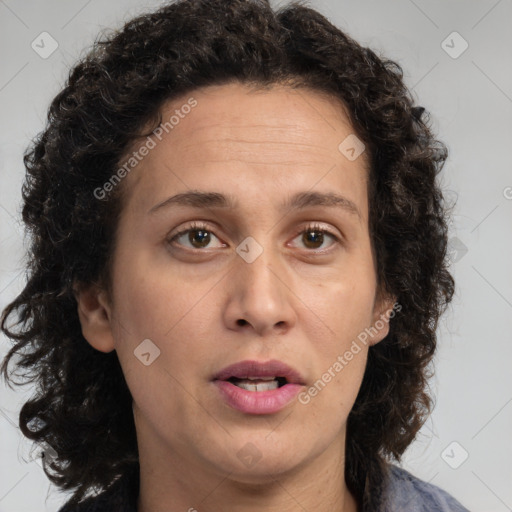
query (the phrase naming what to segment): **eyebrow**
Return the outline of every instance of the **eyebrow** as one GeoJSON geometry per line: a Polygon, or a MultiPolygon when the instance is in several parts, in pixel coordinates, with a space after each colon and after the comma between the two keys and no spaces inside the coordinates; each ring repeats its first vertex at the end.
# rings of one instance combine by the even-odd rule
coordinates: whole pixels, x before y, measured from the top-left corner
{"type": "MultiPolygon", "coordinates": [[[[173,205],[182,206],[187,206],[200,209],[219,208],[236,209],[239,203],[234,197],[215,192],[205,192],[193,190],[174,195],[153,206],[148,212],[148,214],[153,214],[173,205]]],[[[335,193],[308,192],[298,192],[281,205],[280,210],[284,212],[303,209],[310,207],[321,206],[333,208],[339,208],[357,216],[361,219],[361,214],[354,202],[343,196],[335,193]]]]}

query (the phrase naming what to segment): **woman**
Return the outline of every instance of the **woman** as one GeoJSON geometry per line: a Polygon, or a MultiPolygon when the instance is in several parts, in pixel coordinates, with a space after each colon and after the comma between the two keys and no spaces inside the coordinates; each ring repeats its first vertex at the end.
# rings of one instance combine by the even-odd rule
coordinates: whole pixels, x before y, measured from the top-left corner
{"type": "Polygon", "coordinates": [[[442,194],[435,178],[446,160],[446,148],[429,132],[423,107],[416,106],[402,81],[400,66],[357,44],[314,10],[295,4],[274,12],[266,1],[182,0],[131,21],[118,34],[97,43],[89,55],[73,68],[67,84],[50,106],[48,125],[27,154],[23,217],[32,236],[29,282],[18,298],[5,309],[1,329],[16,342],[1,367],[7,380],[9,360],[23,351],[19,366],[36,373],[39,393],[22,407],[19,424],[24,434],[53,451],[45,467],[54,484],[75,492],[62,511],[252,510],[380,511],[467,510],[448,494],[395,466],[427,417],[432,402],[426,392],[430,364],[436,348],[436,323],[453,294],[453,280],[446,268],[447,223],[442,194]],[[6,324],[16,313],[17,327],[6,324]]]}

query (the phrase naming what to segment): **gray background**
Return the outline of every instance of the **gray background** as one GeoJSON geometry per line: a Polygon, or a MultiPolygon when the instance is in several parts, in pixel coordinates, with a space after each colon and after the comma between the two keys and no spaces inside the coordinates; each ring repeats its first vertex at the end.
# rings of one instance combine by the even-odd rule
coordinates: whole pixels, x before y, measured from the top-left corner
{"type": "MultiPolygon", "coordinates": [[[[451,151],[441,179],[450,199],[458,199],[452,223],[453,272],[457,282],[457,292],[452,305],[439,327],[440,347],[436,360],[436,373],[430,384],[437,399],[435,411],[403,459],[404,468],[450,492],[473,511],[500,512],[512,510],[512,321],[512,272],[510,267],[512,210],[512,69],[512,0],[459,1],[387,0],[317,0],[310,3],[356,39],[402,64],[406,82],[423,106],[432,113],[433,128],[451,151]]],[[[1,309],[21,291],[23,284],[23,232],[20,220],[20,189],[24,173],[22,154],[30,139],[43,128],[47,106],[60,89],[70,66],[103,28],[116,27],[146,9],[159,5],[157,1],[41,0],[0,0],[0,166],[0,305],[1,309]],[[32,41],[42,46],[40,33],[47,31],[59,46],[48,58],[43,58],[31,48],[32,41]]],[[[16,428],[19,408],[32,389],[12,391],[0,385],[0,512],[56,511],[66,497],[50,484],[39,465],[30,458],[31,445],[16,428]]],[[[8,341],[0,337],[0,358],[7,352],[8,341]]],[[[51,49],[49,38],[45,40],[45,51],[51,49]]]]}

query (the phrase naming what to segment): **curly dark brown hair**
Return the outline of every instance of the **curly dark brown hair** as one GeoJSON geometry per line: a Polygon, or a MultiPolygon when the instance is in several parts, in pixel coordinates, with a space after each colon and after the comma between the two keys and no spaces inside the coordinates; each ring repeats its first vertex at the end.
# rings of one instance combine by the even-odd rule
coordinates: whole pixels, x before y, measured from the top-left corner
{"type": "Polygon", "coordinates": [[[23,186],[23,218],[31,238],[27,283],[21,294],[3,310],[1,329],[14,342],[0,369],[9,386],[37,383],[36,393],[21,409],[19,421],[23,435],[39,443],[47,442],[59,455],[45,470],[51,481],[64,490],[73,489],[72,503],[77,503],[92,491],[104,490],[122,475],[139,467],[131,397],[115,351],[106,353],[95,350],[82,335],[73,288],[76,283],[102,283],[110,290],[111,265],[118,219],[123,206],[123,186],[119,186],[104,200],[97,200],[93,191],[107,182],[132,144],[161,122],[160,110],[164,102],[204,86],[237,82],[265,87],[283,83],[333,95],[346,105],[355,131],[366,146],[370,161],[369,194],[370,233],[376,261],[379,289],[396,297],[403,310],[391,319],[389,336],[370,349],[363,383],[348,421],[345,471],[347,484],[358,500],[371,504],[374,486],[386,472],[387,461],[398,460],[416,435],[433,406],[428,386],[439,318],[454,295],[454,282],[447,268],[447,208],[437,179],[447,157],[447,147],[433,137],[426,109],[415,105],[411,92],[404,86],[402,67],[354,41],[315,10],[298,1],[274,11],[265,0],[181,0],[129,21],[122,29],[98,40],[89,53],[71,71],[66,84],[50,105],[47,124],[25,153],[26,180],[23,186]],[[8,372],[9,363],[15,354],[22,381],[16,381],[17,372],[8,372]]]}

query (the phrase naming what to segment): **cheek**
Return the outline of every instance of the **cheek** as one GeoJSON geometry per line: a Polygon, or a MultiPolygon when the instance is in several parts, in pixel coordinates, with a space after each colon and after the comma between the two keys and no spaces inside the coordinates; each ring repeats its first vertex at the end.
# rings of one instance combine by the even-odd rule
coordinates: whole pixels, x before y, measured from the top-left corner
{"type": "Polygon", "coordinates": [[[155,416],[155,421],[163,421],[162,428],[167,428],[165,424],[166,418],[179,414],[188,399],[181,385],[189,380],[189,376],[198,373],[208,354],[203,341],[204,336],[197,336],[204,330],[207,316],[208,300],[200,301],[205,291],[197,288],[187,289],[177,276],[156,277],[147,274],[143,276],[133,271],[128,279],[120,281],[115,293],[116,298],[114,314],[117,318],[115,333],[116,350],[129,388],[136,403],[146,416],[155,416]],[[161,401],[165,399],[165,408],[161,401]]]}
{"type": "Polygon", "coordinates": [[[302,289],[299,293],[307,299],[307,304],[313,313],[322,319],[327,329],[329,345],[333,344],[334,348],[341,349],[347,342],[355,337],[370,324],[372,320],[376,286],[372,265],[347,265],[339,269],[327,276],[323,276],[318,284],[312,284],[311,280],[302,283],[302,289]]]}
{"type": "Polygon", "coordinates": [[[304,403],[315,400],[315,407],[326,409],[335,405],[340,414],[340,418],[350,410],[357,395],[365,370],[368,348],[368,330],[372,325],[375,284],[372,267],[354,266],[351,272],[340,272],[337,278],[302,291],[308,299],[311,311],[322,320],[323,329],[319,330],[313,327],[319,323],[311,317],[311,322],[306,327],[318,364],[316,368],[315,383],[306,393],[304,403]]]}
{"type": "Polygon", "coordinates": [[[118,284],[115,290],[114,315],[117,320],[114,336],[118,353],[123,369],[140,373],[146,368],[137,357],[144,353],[150,352],[149,361],[156,355],[155,366],[168,373],[167,378],[183,379],[193,370],[193,366],[207,359],[207,348],[212,345],[205,334],[211,332],[211,326],[218,314],[213,306],[212,283],[194,282],[193,286],[177,273],[170,271],[164,273],[152,270],[151,266],[133,263],[133,267],[126,270],[126,279],[118,278],[118,284]]]}
{"type": "Polygon", "coordinates": [[[308,337],[315,343],[311,347],[314,353],[315,365],[314,380],[298,397],[300,403],[307,407],[319,429],[335,432],[343,426],[356,399],[365,372],[368,350],[368,344],[364,342],[364,335],[371,322],[371,306],[373,297],[370,293],[357,296],[341,293],[329,295],[337,298],[337,302],[325,303],[328,313],[323,317],[329,328],[321,336],[310,333],[308,337]]]}
{"type": "Polygon", "coordinates": [[[127,332],[136,337],[161,339],[167,337],[182,320],[196,308],[201,306],[201,300],[208,292],[207,283],[194,282],[194,287],[178,272],[170,266],[164,268],[155,268],[154,264],[141,257],[123,268],[119,267],[116,288],[114,294],[115,306],[119,319],[123,322],[127,332]]]}

